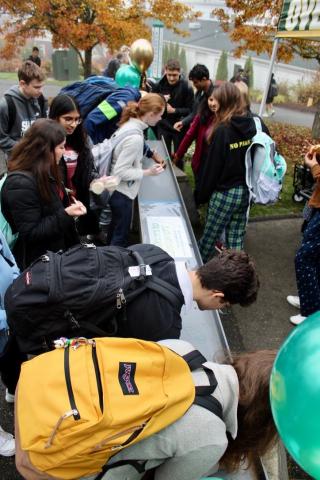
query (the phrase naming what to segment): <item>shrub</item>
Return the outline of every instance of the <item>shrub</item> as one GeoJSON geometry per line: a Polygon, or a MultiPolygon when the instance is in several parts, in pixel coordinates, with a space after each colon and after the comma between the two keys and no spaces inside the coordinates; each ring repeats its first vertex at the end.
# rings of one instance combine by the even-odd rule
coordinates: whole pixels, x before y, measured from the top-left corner
{"type": "Polygon", "coordinates": [[[216,76],[216,80],[219,80],[224,81],[228,80],[228,67],[227,63],[228,57],[227,52],[223,51],[221,54],[218,64],[216,76]]]}
{"type": "Polygon", "coordinates": [[[293,87],[296,95],[297,101],[300,103],[307,104],[309,98],[311,97],[313,100],[313,104],[319,106],[320,104],[320,72],[317,72],[314,77],[312,81],[306,84],[303,80],[299,81],[295,87],[293,87]]]}

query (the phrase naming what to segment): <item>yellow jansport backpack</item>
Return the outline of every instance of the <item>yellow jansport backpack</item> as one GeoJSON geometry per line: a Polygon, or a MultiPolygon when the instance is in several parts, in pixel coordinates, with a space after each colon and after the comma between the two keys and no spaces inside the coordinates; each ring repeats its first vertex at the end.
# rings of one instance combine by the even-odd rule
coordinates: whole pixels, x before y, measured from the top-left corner
{"type": "MultiPolygon", "coordinates": [[[[99,473],[110,457],[125,447],[133,444],[159,431],[181,417],[193,403],[195,396],[195,388],[189,365],[183,358],[171,350],[157,343],[133,339],[111,338],[99,338],[88,340],[79,338],[72,340],[60,339],[61,348],[41,355],[23,364],[18,386],[16,408],[20,439],[20,448],[27,453],[31,464],[39,471],[60,479],[77,479],[84,476],[99,473]]],[[[199,387],[206,395],[214,391],[215,385],[208,392],[207,387],[199,387]]],[[[198,368],[200,363],[195,362],[193,367],[198,368]]],[[[202,363],[207,360],[198,353],[201,357],[202,363]]]]}

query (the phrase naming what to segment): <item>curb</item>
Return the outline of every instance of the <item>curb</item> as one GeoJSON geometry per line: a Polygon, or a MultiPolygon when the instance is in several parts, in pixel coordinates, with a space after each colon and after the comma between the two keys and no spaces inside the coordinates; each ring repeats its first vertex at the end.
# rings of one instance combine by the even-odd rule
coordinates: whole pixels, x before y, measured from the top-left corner
{"type": "Polygon", "coordinates": [[[293,213],[291,214],[276,215],[262,216],[256,216],[258,217],[249,218],[249,223],[261,222],[266,221],[279,220],[298,219],[302,219],[302,213],[293,213]]]}

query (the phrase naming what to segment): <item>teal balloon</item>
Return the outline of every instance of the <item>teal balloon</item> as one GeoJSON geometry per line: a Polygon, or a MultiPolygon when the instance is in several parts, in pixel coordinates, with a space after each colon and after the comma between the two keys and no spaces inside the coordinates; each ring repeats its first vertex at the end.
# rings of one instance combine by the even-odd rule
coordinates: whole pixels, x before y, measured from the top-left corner
{"type": "Polygon", "coordinates": [[[116,83],[121,87],[129,86],[139,88],[140,86],[141,79],[141,75],[138,69],[133,65],[123,65],[117,70],[115,78],[116,83]]]}
{"type": "Polygon", "coordinates": [[[276,426],[286,448],[297,463],[310,475],[317,480],[320,480],[320,311],[309,317],[300,325],[294,329],[279,350],[272,370],[270,388],[271,407],[276,426]]]}

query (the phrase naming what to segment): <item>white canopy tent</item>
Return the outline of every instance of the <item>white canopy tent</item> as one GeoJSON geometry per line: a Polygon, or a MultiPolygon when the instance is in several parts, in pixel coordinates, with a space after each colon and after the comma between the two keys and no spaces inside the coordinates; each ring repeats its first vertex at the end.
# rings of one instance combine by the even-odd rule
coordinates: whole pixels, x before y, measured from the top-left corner
{"type": "Polygon", "coordinates": [[[263,113],[266,101],[274,64],[276,58],[279,42],[281,38],[297,38],[313,40],[320,40],[320,0],[284,0],[273,47],[265,88],[259,111],[259,116],[263,113]]]}

